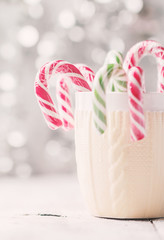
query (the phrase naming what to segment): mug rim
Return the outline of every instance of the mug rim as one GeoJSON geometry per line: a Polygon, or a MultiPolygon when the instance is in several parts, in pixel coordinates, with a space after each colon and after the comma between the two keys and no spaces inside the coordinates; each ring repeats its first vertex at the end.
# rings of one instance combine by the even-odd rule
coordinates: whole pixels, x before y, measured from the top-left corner
{"type": "MultiPolygon", "coordinates": [[[[128,94],[127,92],[108,92],[106,95],[106,107],[107,111],[129,111],[128,94]]],[[[164,112],[164,95],[163,93],[151,92],[145,93],[143,93],[143,107],[144,111],[160,111],[164,112]]],[[[75,95],[75,109],[78,110],[92,110],[92,96],[93,92],[76,92],[75,95]]]]}

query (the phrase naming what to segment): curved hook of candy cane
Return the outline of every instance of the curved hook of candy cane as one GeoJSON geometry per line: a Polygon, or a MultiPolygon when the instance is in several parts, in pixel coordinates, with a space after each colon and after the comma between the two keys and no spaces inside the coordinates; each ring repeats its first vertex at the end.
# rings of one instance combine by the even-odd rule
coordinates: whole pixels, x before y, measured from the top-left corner
{"type": "Polygon", "coordinates": [[[145,136],[145,120],[143,106],[143,91],[142,84],[143,86],[143,81],[142,77],[143,71],[140,67],[133,67],[129,70],[128,77],[128,98],[130,113],[130,128],[131,138],[133,141],[142,140],[145,136]]]}
{"type": "Polygon", "coordinates": [[[90,87],[79,70],[72,64],[68,62],[61,60],[56,60],[46,64],[42,67],[41,68],[37,74],[35,82],[35,91],[37,99],[45,119],[49,127],[54,130],[63,125],[62,121],[57,110],[55,105],[49,93],[48,86],[49,81],[53,75],[57,78],[57,77],[62,74],[66,79],[71,79],[72,84],[76,91],[91,91],[90,87]]]}
{"type": "Polygon", "coordinates": [[[121,73],[121,75],[124,74],[124,78],[126,78],[126,74],[125,72],[120,65],[116,64],[109,64],[105,66],[104,66],[96,73],[94,82],[93,87],[93,93],[92,97],[93,107],[93,120],[96,128],[100,134],[103,134],[105,131],[107,126],[106,107],[106,98],[107,88],[111,78],[121,73]]]}
{"type": "MultiPolygon", "coordinates": [[[[127,78],[124,73],[123,69],[122,69],[122,73],[120,72],[111,78],[109,85],[109,86],[108,90],[113,92],[117,91],[122,92],[126,92],[127,90],[127,78]]],[[[109,51],[105,59],[104,65],[111,64],[117,64],[121,66],[122,67],[123,61],[123,57],[121,53],[117,51],[113,50],[112,50],[110,51],[109,51]]]]}
{"type": "Polygon", "coordinates": [[[139,61],[145,56],[147,55],[151,55],[155,57],[157,61],[158,67],[158,90],[159,92],[163,92],[164,90],[164,47],[159,43],[155,41],[151,40],[146,40],[148,41],[143,41],[136,44],[129,50],[125,58],[123,65],[123,67],[126,73],[128,73],[129,69],[133,66],[137,66],[139,65],[139,61]]]}
{"type": "MultiPolygon", "coordinates": [[[[63,122],[63,126],[62,126],[64,130],[69,130],[74,128],[74,119],[72,106],[71,101],[70,88],[69,79],[65,79],[61,74],[61,78],[57,81],[56,89],[57,93],[57,100],[59,113],[61,118],[63,122]]],[[[92,87],[93,82],[95,75],[95,74],[91,68],[84,64],[75,64],[74,66],[79,70],[84,77],[91,89],[92,87]]]]}
{"type": "Polygon", "coordinates": [[[75,65],[79,70],[82,74],[90,87],[92,90],[93,82],[95,77],[95,73],[94,72],[91,68],[84,64],[78,63],[80,64],[75,64],[75,65]]]}
{"type": "Polygon", "coordinates": [[[108,52],[104,62],[104,65],[109,64],[117,64],[122,66],[123,62],[123,57],[122,53],[119,52],[114,50],[112,50],[108,52]]]}

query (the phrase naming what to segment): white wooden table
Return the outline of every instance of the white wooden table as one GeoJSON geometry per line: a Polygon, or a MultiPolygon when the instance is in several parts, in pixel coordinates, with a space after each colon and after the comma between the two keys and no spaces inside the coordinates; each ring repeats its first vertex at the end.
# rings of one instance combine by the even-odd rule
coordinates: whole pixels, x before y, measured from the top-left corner
{"type": "Polygon", "coordinates": [[[120,220],[102,219],[93,217],[87,212],[81,196],[76,176],[67,176],[45,177],[37,177],[26,180],[15,179],[9,178],[0,180],[0,240],[47,240],[51,239],[56,240],[105,240],[115,240],[128,239],[132,240],[139,239],[154,239],[164,239],[164,220],[160,219],[151,221],[142,221],[120,220]]]}

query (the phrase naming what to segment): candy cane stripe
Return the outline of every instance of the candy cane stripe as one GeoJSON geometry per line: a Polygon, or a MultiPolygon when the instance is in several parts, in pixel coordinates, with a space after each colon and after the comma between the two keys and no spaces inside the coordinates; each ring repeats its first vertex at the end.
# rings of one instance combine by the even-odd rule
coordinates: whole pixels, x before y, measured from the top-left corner
{"type": "Polygon", "coordinates": [[[47,91],[44,91],[46,90],[40,87],[41,86],[36,86],[35,90],[37,95],[39,98],[40,100],[42,97],[43,101],[46,101],[52,104],[53,104],[53,102],[51,98],[51,96],[50,98],[48,93],[47,95],[47,91]]]}
{"type": "Polygon", "coordinates": [[[98,102],[105,107],[106,106],[105,102],[101,96],[99,94],[95,88],[94,93],[94,94],[98,102]]]}
{"type": "Polygon", "coordinates": [[[69,105],[70,103],[70,99],[69,92],[65,91],[64,90],[61,86],[60,91],[58,91],[58,93],[62,99],[68,103],[69,105]]]}
{"type": "Polygon", "coordinates": [[[66,109],[65,111],[66,113],[66,110],[70,113],[69,116],[71,113],[72,118],[73,116],[71,104],[62,99],[61,100],[61,107],[62,109],[66,109]]]}
{"type": "MultiPolygon", "coordinates": [[[[40,103],[41,104],[45,104],[50,107],[54,108],[54,106],[52,103],[47,101],[43,99],[38,96],[38,100],[40,103]]],[[[54,110],[55,110],[56,109],[54,109],[54,110]]]]}
{"type": "Polygon", "coordinates": [[[136,130],[137,128],[139,132],[140,131],[144,136],[145,132],[144,123],[142,122],[135,121],[137,120],[133,117],[132,116],[131,120],[134,125],[132,126],[135,126],[136,130]]]}
{"type": "Polygon", "coordinates": [[[103,132],[104,134],[104,128],[106,128],[106,124],[104,124],[104,122],[100,120],[100,119],[96,114],[94,120],[93,118],[94,122],[95,124],[96,122],[96,127],[99,127],[101,130],[101,134],[103,132]]]}
{"type": "Polygon", "coordinates": [[[60,120],[60,118],[58,116],[57,112],[52,111],[46,108],[45,109],[45,105],[44,108],[41,104],[41,108],[43,113],[48,115],[49,116],[53,117],[58,120],[60,120]]]}
{"type": "Polygon", "coordinates": [[[44,103],[43,101],[39,101],[40,105],[45,108],[51,111],[56,113],[56,112],[55,108],[49,105],[44,103]]]}
{"type": "Polygon", "coordinates": [[[137,105],[143,107],[143,103],[136,97],[133,95],[131,91],[129,91],[128,95],[130,100],[131,99],[132,100],[133,98],[134,102],[136,102],[137,105]]]}
{"type": "Polygon", "coordinates": [[[105,112],[105,108],[98,100],[97,102],[95,98],[93,98],[93,104],[95,104],[96,105],[98,109],[100,109],[101,112],[105,112]]]}
{"type": "Polygon", "coordinates": [[[106,117],[104,113],[99,109],[97,107],[94,103],[93,105],[95,114],[96,114],[101,121],[105,124],[106,124],[106,117]]]}
{"type": "Polygon", "coordinates": [[[105,133],[104,132],[103,128],[101,128],[99,124],[98,125],[96,121],[94,121],[94,123],[96,127],[101,134],[105,133]]]}

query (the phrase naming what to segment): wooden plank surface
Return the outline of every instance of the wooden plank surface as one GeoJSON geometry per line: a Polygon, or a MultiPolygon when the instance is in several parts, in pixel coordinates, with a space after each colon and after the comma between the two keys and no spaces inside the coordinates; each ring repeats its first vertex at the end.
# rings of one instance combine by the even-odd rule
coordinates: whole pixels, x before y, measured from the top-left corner
{"type": "Polygon", "coordinates": [[[164,239],[164,219],[161,219],[153,221],[154,228],[155,228],[157,233],[159,237],[159,239],[164,239]]]}
{"type": "Polygon", "coordinates": [[[109,219],[103,219],[92,217],[87,211],[81,196],[78,183],[76,177],[69,176],[44,177],[38,177],[27,180],[14,179],[10,178],[0,180],[0,190],[1,194],[0,203],[0,240],[45,240],[53,239],[58,240],[79,240],[83,239],[87,240],[92,239],[96,240],[100,239],[104,240],[109,239],[114,240],[127,239],[150,239],[148,240],[164,239],[164,220],[146,221],[113,220],[109,219]]]}

